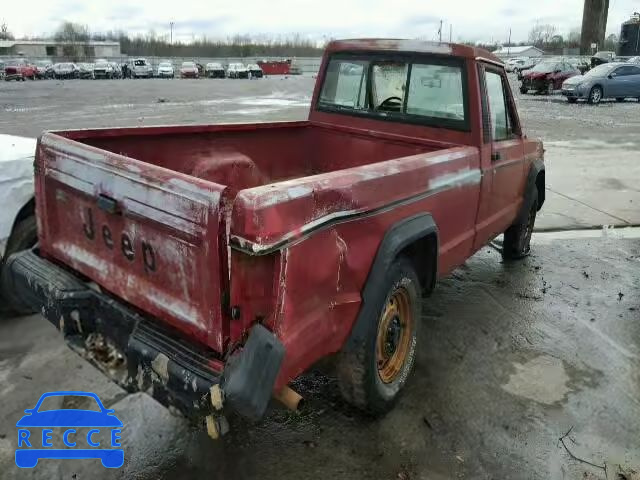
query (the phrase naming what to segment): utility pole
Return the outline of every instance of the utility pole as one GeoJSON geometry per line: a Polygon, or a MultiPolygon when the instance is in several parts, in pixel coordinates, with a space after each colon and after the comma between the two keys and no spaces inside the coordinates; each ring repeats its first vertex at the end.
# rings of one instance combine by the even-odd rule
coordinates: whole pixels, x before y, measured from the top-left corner
{"type": "Polygon", "coordinates": [[[450,24],[450,30],[449,43],[452,43],[452,24],[450,24]]]}
{"type": "Polygon", "coordinates": [[[509,30],[508,48],[508,55],[507,55],[509,58],[510,54],[511,38],[511,27],[509,30]]]}
{"type": "Polygon", "coordinates": [[[444,21],[440,20],[440,26],[438,31],[439,37],[439,42],[442,43],[442,28],[443,22],[444,21]]]}
{"type": "Polygon", "coordinates": [[[170,21],[170,43],[172,46],[173,42],[173,30],[174,22],[172,21],[170,21]]]}

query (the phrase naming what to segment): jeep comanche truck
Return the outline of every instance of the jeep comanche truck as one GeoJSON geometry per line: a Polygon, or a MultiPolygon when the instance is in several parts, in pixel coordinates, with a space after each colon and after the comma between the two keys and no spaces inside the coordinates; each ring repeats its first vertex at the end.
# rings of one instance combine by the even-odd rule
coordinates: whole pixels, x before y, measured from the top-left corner
{"type": "Polygon", "coordinates": [[[271,397],[287,397],[290,382],[325,357],[334,356],[341,392],[351,404],[377,415],[390,409],[407,380],[417,353],[421,295],[430,293],[437,278],[448,274],[488,242],[504,232],[503,257],[510,260],[527,255],[535,218],[545,199],[542,143],[524,137],[503,64],[489,52],[468,46],[400,40],[348,40],[329,43],[324,55],[307,121],[248,124],[101,129],[46,132],[39,138],[35,166],[39,243],[36,249],[10,257],[3,277],[22,302],[36,306],[63,333],[69,345],[127,390],[149,392],[162,403],[206,422],[213,436],[221,432],[226,409],[255,420],[262,417],[271,397]]]}

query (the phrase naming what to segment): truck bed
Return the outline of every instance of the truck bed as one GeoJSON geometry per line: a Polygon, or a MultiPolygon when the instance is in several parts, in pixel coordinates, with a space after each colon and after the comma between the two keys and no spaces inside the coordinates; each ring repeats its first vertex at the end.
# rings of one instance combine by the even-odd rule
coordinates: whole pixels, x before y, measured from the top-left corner
{"type": "MultiPolygon", "coordinates": [[[[67,131],[46,133],[41,136],[36,163],[37,208],[47,212],[39,225],[41,254],[75,270],[111,294],[182,331],[222,355],[230,342],[238,341],[249,323],[230,322],[223,304],[232,290],[232,248],[251,256],[264,256],[317,230],[367,212],[391,208],[410,197],[436,191],[442,183],[479,183],[478,148],[457,146],[441,142],[307,122],[290,122],[272,124],[166,127],[67,131]]],[[[476,201],[477,189],[454,201],[459,202],[476,201]]],[[[447,231],[453,220],[444,218],[441,223],[445,234],[457,235],[458,231],[447,231]]],[[[465,228],[471,225],[476,211],[469,210],[465,228]]]]}
{"type": "Polygon", "coordinates": [[[430,152],[450,146],[420,139],[411,140],[392,136],[372,135],[364,131],[300,122],[287,123],[235,125],[204,127],[168,127],[125,129],[93,130],[61,132],[63,136],[83,144],[222,185],[236,191],[282,181],[380,162],[389,159],[430,152]]]}

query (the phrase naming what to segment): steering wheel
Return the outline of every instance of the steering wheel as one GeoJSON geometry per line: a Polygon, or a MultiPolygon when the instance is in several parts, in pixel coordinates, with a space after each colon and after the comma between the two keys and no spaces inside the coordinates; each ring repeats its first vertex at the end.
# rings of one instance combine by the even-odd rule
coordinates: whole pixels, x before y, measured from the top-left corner
{"type": "Polygon", "coordinates": [[[399,111],[402,104],[402,98],[396,96],[392,96],[387,98],[382,102],[378,105],[377,110],[382,110],[399,111]]]}

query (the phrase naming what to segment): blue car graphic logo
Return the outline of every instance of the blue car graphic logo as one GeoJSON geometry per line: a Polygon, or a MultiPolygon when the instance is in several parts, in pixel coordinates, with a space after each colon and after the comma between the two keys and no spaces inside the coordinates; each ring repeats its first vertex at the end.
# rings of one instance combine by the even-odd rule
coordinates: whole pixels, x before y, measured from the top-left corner
{"type": "Polygon", "coordinates": [[[60,391],[46,393],[42,395],[34,408],[25,410],[26,415],[17,422],[18,432],[18,447],[15,452],[15,464],[21,468],[34,468],[40,459],[100,459],[103,466],[109,468],[120,468],[124,462],[124,451],[120,444],[122,423],[114,414],[114,410],[105,408],[96,393],[77,391],[60,391]],[[68,397],[92,397],[98,405],[99,411],[79,409],[60,409],[39,411],[46,398],[59,396],[68,397]],[[54,437],[54,429],[63,433],[58,438],[54,437]]]}

